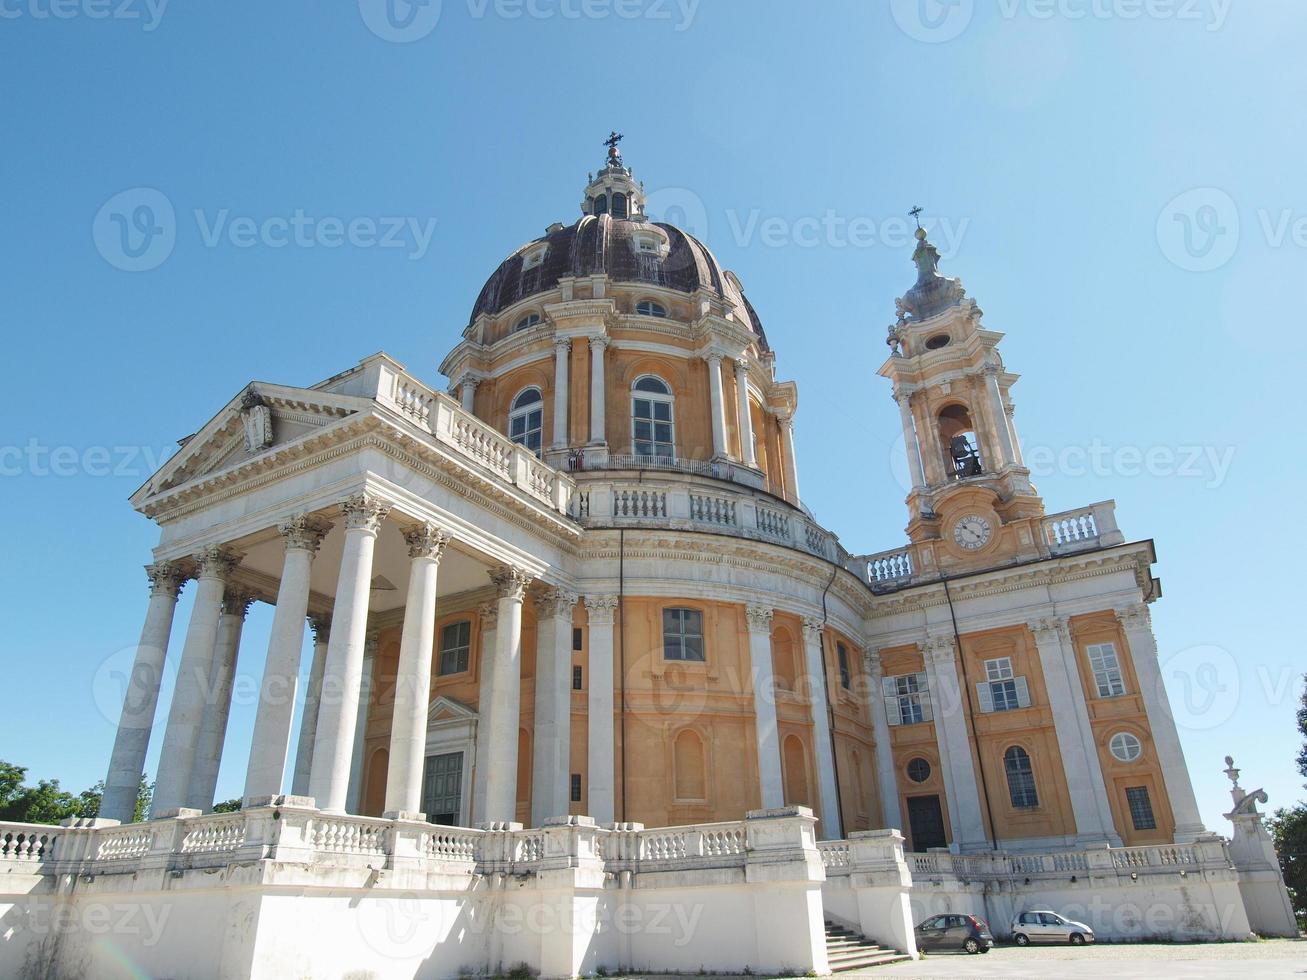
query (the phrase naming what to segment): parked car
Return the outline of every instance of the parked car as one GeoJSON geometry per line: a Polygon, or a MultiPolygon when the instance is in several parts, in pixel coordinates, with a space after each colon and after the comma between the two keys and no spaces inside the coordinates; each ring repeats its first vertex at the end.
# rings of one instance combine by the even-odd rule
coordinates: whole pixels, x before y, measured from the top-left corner
{"type": "Polygon", "coordinates": [[[1075,945],[1095,942],[1095,937],[1091,928],[1083,923],[1071,921],[1053,911],[1024,911],[1013,919],[1012,928],[1013,937],[1018,945],[1024,946],[1034,943],[1068,943],[1075,945]]]}
{"type": "Polygon", "coordinates": [[[994,946],[994,939],[986,922],[973,915],[951,913],[933,916],[915,927],[916,944],[920,950],[947,950],[964,951],[970,954],[986,953],[994,946]]]}

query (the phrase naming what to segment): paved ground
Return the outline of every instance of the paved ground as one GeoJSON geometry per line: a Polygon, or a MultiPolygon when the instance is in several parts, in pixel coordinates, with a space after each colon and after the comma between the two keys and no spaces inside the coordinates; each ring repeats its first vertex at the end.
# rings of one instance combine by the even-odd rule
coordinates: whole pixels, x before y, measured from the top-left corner
{"type": "Polygon", "coordinates": [[[1252,943],[1098,945],[1078,948],[998,946],[988,954],[972,955],[935,952],[918,961],[887,966],[860,974],[839,974],[840,979],[858,976],[883,979],[901,977],[974,978],[1089,978],[1125,980],[1136,978],[1223,978],[1249,976],[1261,980],[1307,977],[1307,940],[1269,940],[1252,943]]]}

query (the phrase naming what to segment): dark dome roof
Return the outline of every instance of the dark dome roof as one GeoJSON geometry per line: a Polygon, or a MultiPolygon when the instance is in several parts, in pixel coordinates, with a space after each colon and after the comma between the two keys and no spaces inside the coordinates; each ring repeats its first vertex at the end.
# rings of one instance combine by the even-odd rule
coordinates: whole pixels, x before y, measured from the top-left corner
{"type": "Polygon", "coordinates": [[[738,315],[758,337],[761,349],[768,349],[761,322],[731,274],[725,272],[710,251],[694,237],[671,225],[602,214],[582,216],[574,225],[556,230],[519,248],[494,271],[481,290],[471,313],[472,322],[481,314],[494,315],[528,297],[555,289],[560,278],[606,274],[612,282],[649,284],[690,293],[705,287],[730,302],[738,315]],[[632,238],[639,230],[657,227],[667,236],[669,247],[665,256],[638,250],[632,238]],[[524,271],[524,256],[542,241],[549,246],[541,263],[524,271]]]}

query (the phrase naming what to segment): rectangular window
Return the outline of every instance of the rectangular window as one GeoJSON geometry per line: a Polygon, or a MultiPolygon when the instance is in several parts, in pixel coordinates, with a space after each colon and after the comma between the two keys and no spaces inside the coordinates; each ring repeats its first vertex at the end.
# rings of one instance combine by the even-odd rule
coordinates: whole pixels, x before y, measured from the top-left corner
{"type": "Polygon", "coordinates": [[[570,798],[571,802],[582,802],[582,778],[580,773],[570,773],[570,798]]]}
{"type": "Polygon", "coordinates": [[[1014,675],[1011,657],[1003,657],[984,661],[986,680],[976,685],[981,711],[985,713],[1013,710],[1030,706],[1030,701],[1026,677],[1014,675]]]}
{"type": "Polygon", "coordinates": [[[572,669],[572,689],[576,691],[583,690],[583,667],[579,665],[574,665],[572,669]]]}
{"type": "Polygon", "coordinates": [[[572,633],[572,647],[573,651],[581,651],[583,648],[583,630],[579,627],[574,627],[572,633]]]}
{"type": "Polygon", "coordinates": [[[846,690],[850,689],[851,683],[851,679],[847,649],[843,643],[837,643],[837,653],[841,687],[846,690]]]}
{"type": "Polygon", "coordinates": [[[1118,656],[1114,644],[1108,643],[1089,645],[1086,650],[1093,673],[1095,684],[1099,698],[1117,697],[1126,693],[1118,656]]]}
{"type": "Polygon", "coordinates": [[[449,624],[442,628],[440,635],[438,675],[442,676],[466,672],[469,668],[470,634],[471,622],[464,620],[449,624]]]}
{"type": "Polygon", "coordinates": [[[886,677],[882,681],[882,692],[890,725],[903,725],[924,722],[932,719],[927,691],[927,680],[924,672],[886,677]]]}
{"type": "Polygon", "coordinates": [[[670,608],[663,611],[664,655],[666,660],[705,662],[702,617],[702,613],[696,610],[679,608],[670,608]]]}
{"type": "Polygon", "coordinates": [[[1135,830],[1156,830],[1156,822],[1147,787],[1140,787],[1128,787],[1125,792],[1133,826],[1135,830]]]}

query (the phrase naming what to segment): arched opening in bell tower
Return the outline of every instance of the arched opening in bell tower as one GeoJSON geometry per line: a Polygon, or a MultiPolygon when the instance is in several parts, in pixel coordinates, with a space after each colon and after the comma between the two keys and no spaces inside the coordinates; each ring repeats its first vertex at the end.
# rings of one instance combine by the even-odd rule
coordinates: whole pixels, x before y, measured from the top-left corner
{"type": "Polygon", "coordinates": [[[953,479],[964,479],[982,474],[984,470],[980,453],[980,443],[968,408],[964,405],[954,403],[939,411],[937,422],[940,444],[943,448],[947,470],[953,479]]]}

